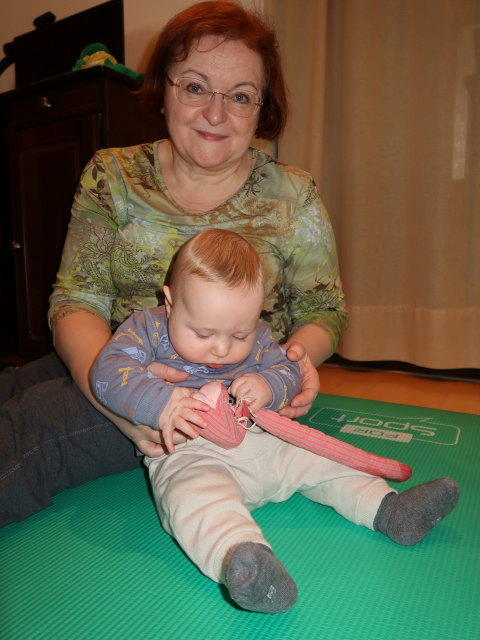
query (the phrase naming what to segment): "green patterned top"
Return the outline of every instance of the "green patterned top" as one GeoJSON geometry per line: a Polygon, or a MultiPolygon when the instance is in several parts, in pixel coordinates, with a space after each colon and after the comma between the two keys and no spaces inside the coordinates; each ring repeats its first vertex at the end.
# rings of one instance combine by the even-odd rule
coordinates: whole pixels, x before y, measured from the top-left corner
{"type": "Polygon", "coordinates": [[[326,329],[335,348],[347,323],[344,300],[339,277],[335,243],[330,223],[311,176],[305,172],[279,162],[261,151],[252,148],[252,172],[242,188],[229,199],[214,210],[199,214],[186,213],[173,201],[163,180],[159,162],[157,142],[132,147],[101,150],[96,153],[83,172],[76,195],[60,268],[50,301],[49,319],[52,329],[60,317],[76,311],[88,311],[100,315],[114,328],[135,311],[163,304],[162,286],[172,257],[178,248],[199,231],[211,227],[224,228],[236,231],[252,243],[259,253],[265,273],[266,297],[262,317],[270,325],[277,340],[284,341],[294,328],[311,323],[326,329]]]}

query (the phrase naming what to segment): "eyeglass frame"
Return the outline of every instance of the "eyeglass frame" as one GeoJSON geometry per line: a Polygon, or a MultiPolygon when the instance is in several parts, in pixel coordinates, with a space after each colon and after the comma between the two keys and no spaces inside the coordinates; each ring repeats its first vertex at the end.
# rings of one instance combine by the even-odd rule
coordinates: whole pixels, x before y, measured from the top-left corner
{"type": "MultiPolygon", "coordinates": [[[[166,74],[165,76],[171,87],[180,88],[181,85],[178,82],[180,78],[187,78],[193,80],[197,79],[189,76],[178,76],[173,80],[166,74]]],[[[229,112],[233,115],[240,117],[250,117],[257,113],[259,108],[263,106],[263,102],[259,101],[254,103],[255,109],[250,113],[246,115],[241,115],[241,113],[233,113],[229,112]]],[[[221,95],[224,99],[231,100],[231,96],[227,93],[215,90],[210,90],[206,92],[210,94],[208,105],[212,99],[215,95],[221,95]]],[[[174,91],[176,97],[178,101],[186,106],[190,106],[195,107],[195,104],[186,104],[181,101],[178,96],[178,92],[174,91]]],[[[259,99],[258,95],[253,92],[247,91],[250,93],[259,99]]],[[[223,102],[225,107],[228,111],[227,107],[228,103],[223,102]]],[[[197,80],[198,82],[201,82],[203,84],[204,81],[197,80]]]]}

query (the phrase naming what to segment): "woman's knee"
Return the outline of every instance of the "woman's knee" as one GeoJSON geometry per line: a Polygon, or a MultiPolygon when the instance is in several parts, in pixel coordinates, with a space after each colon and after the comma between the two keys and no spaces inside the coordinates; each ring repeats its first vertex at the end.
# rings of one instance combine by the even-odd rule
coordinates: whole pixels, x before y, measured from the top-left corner
{"type": "Polygon", "coordinates": [[[98,477],[132,469],[140,466],[140,458],[135,455],[133,444],[124,437],[109,420],[97,411],[83,395],[70,378],[59,378],[33,385],[0,406],[0,442],[2,466],[1,471],[9,488],[9,500],[14,501],[24,494],[42,494],[39,501],[47,507],[52,496],[65,488],[77,486],[98,477]]]}
{"type": "Polygon", "coordinates": [[[10,366],[4,369],[0,372],[0,405],[21,392],[27,389],[45,381],[69,376],[68,372],[65,366],[54,352],[19,367],[10,366]]]}

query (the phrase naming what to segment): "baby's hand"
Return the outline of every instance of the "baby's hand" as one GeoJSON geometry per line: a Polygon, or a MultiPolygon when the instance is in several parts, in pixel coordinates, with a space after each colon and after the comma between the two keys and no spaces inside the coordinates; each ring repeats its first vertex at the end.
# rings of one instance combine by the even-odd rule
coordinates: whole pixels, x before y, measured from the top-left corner
{"type": "Polygon", "coordinates": [[[175,430],[183,433],[192,438],[197,438],[199,434],[194,426],[201,430],[207,426],[200,414],[196,411],[208,411],[210,407],[203,401],[193,398],[192,394],[197,390],[183,387],[178,387],[173,390],[171,397],[160,416],[158,423],[162,433],[163,441],[168,452],[173,454],[174,450],[174,441],[173,434],[175,430]]]}
{"type": "Polygon", "coordinates": [[[269,405],[272,401],[272,393],[269,385],[261,376],[255,373],[246,373],[235,380],[229,388],[229,393],[238,400],[245,400],[252,412],[269,405]]]}

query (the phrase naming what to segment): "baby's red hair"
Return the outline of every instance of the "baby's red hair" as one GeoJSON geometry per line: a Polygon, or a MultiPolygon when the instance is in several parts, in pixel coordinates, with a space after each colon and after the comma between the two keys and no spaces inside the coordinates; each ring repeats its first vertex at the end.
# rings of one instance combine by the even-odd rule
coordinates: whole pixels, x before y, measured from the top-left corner
{"type": "Polygon", "coordinates": [[[238,234],[232,231],[220,229],[208,229],[197,234],[181,247],[175,258],[170,275],[170,285],[173,290],[187,276],[194,275],[209,282],[222,284],[230,288],[241,287],[248,289],[254,289],[260,285],[263,286],[263,275],[260,261],[257,252],[248,241],[238,234]]]}

